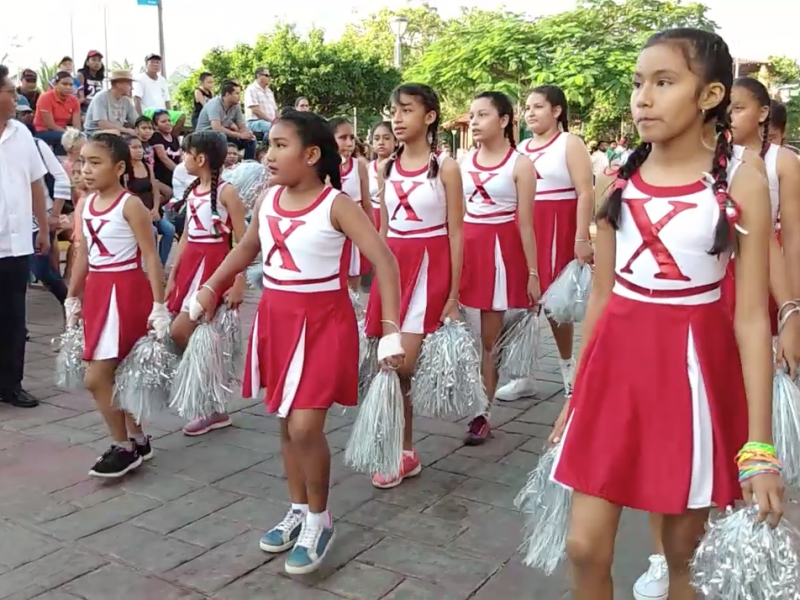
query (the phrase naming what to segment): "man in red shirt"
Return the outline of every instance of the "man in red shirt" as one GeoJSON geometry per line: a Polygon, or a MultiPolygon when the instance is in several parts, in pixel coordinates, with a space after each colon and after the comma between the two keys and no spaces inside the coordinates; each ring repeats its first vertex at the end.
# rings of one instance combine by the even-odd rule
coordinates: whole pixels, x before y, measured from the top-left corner
{"type": "Polygon", "coordinates": [[[74,93],[73,76],[69,73],[64,71],[56,74],[54,85],[52,89],[45,92],[38,99],[33,123],[36,137],[40,138],[53,148],[57,154],[66,154],[61,144],[61,138],[68,125],[80,130],[82,125],[81,118],[80,104],[74,93]]]}

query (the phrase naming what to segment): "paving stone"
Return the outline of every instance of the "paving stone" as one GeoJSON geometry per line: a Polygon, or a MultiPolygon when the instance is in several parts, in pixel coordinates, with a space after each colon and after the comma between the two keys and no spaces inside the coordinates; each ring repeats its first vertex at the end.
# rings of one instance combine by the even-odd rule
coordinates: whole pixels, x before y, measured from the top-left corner
{"type": "MultiPolygon", "coordinates": [[[[415,448],[419,455],[423,467],[429,466],[444,457],[450,454],[459,448],[463,447],[463,439],[458,439],[442,436],[434,435],[430,435],[415,444],[415,448]]],[[[466,430],[462,432],[462,438],[466,430]]]]}
{"type": "MultiPolygon", "coordinates": [[[[55,590],[36,597],[34,600],[82,600],[76,596],[61,591],[55,590]]],[[[18,596],[13,596],[8,600],[16,600],[18,596]]],[[[19,597],[19,600],[22,600],[22,597],[19,597]]]]}
{"type": "Polygon", "coordinates": [[[415,432],[419,432],[430,435],[442,436],[454,438],[462,441],[466,432],[466,427],[464,424],[423,417],[415,416],[413,422],[415,432]]]}
{"type": "Polygon", "coordinates": [[[463,497],[477,502],[511,510],[514,508],[513,501],[519,490],[512,487],[471,478],[465,481],[457,488],[453,492],[454,495],[463,497]]]}
{"type": "Polygon", "coordinates": [[[393,538],[386,538],[378,544],[360,556],[359,560],[364,563],[435,583],[449,590],[469,594],[479,588],[497,569],[500,565],[471,558],[450,552],[440,548],[434,548],[393,538]]]}
{"type": "Polygon", "coordinates": [[[265,453],[232,446],[214,441],[213,437],[184,449],[157,454],[153,461],[157,469],[181,475],[199,482],[209,484],[220,480],[242,471],[266,459],[265,453]]]}
{"type": "Polygon", "coordinates": [[[0,451],[5,450],[17,445],[29,442],[31,438],[25,434],[11,431],[3,430],[0,436],[0,451]]]}
{"type": "MultiPolygon", "coordinates": [[[[473,600],[493,600],[519,598],[534,598],[538,600],[565,600],[570,597],[566,575],[563,569],[548,577],[543,576],[540,572],[513,561],[502,566],[477,593],[473,596],[473,600]]],[[[631,598],[630,587],[616,598],[631,598]]]]}
{"type": "Polygon", "coordinates": [[[12,490],[9,490],[9,495],[0,499],[0,515],[18,522],[36,525],[63,517],[78,511],[79,507],[71,503],[58,500],[45,494],[25,490],[20,493],[11,494],[12,490]]]}
{"type": "Polygon", "coordinates": [[[204,552],[203,548],[192,545],[124,523],[83,539],[80,544],[101,554],[117,558],[140,569],[154,573],[163,573],[195,558],[204,552]]]}
{"type": "MultiPolygon", "coordinates": [[[[458,592],[449,590],[441,586],[415,579],[407,578],[390,593],[380,600],[467,600],[472,594],[468,592],[458,592]]],[[[502,600],[498,598],[494,600],[502,600]]]]}
{"type": "Polygon", "coordinates": [[[107,433],[103,431],[99,433],[86,429],[77,429],[63,425],[60,421],[57,423],[50,423],[30,428],[25,430],[26,435],[32,436],[45,437],[50,441],[63,444],[68,446],[91,443],[106,437],[107,433]]]}
{"type": "Polygon", "coordinates": [[[286,514],[289,507],[288,503],[277,503],[255,498],[246,498],[219,511],[215,515],[224,519],[243,524],[248,527],[257,531],[265,532],[281,521],[286,514]]]}
{"type": "Polygon", "coordinates": [[[529,440],[526,436],[500,431],[494,431],[493,436],[489,442],[478,446],[465,446],[457,450],[455,454],[460,455],[480,458],[484,460],[490,460],[495,461],[505,456],[529,440]]]}
{"type": "Polygon", "coordinates": [[[111,482],[98,479],[88,479],[67,488],[60,490],[51,496],[60,501],[72,503],[81,508],[87,508],[114,498],[123,494],[125,490],[116,482],[111,482]]]}
{"type": "Polygon", "coordinates": [[[535,437],[544,440],[546,440],[552,430],[552,425],[545,425],[514,420],[502,425],[499,429],[510,433],[514,433],[531,437],[535,437]]]}
{"type": "Polygon", "coordinates": [[[60,421],[58,424],[76,429],[85,429],[87,428],[101,426],[105,424],[103,417],[98,411],[92,411],[60,421]]]}
{"type": "Polygon", "coordinates": [[[518,417],[518,420],[524,422],[530,422],[539,424],[552,426],[558,417],[562,409],[562,404],[548,401],[541,403],[527,411],[518,417]]]}
{"type": "Polygon", "coordinates": [[[387,503],[375,498],[365,503],[344,515],[342,519],[369,528],[378,528],[395,517],[405,512],[406,508],[400,505],[387,503]]]}
{"type": "Polygon", "coordinates": [[[250,530],[246,525],[225,519],[215,514],[211,514],[171,533],[171,536],[182,541],[209,549],[231,540],[250,530]]]}
{"type": "Polygon", "coordinates": [[[48,404],[41,404],[36,410],[26,409],[19,409],[7,412],[5,406],[3,412],[12,417],[2,421],[2,427],[11,431],[22,431],[49,423],[56,422],[73,417],[77,416],[82,413],[75,410],[71,410],[48,404]]]}
{"type": "Polygon", "coordinates": [[[132,524],[157,533],[166,534],[185,526],[241,499],[238,495],[206,486],[141,515],[132,521],[132,524]]]}
{"type": "Polygon", "coordinates": [[[82,510],[77,511],[61,518],[42,524],[42,529],[60,539],[73,541],[120,524],[160,505],[157,501],[141,496],[137,496],[130,494],[125,494],[82,510]]]}
{"type": "Polygon", "coordinates": [[[34,562],[29,563],[16,569],[0,575],[0,597],[4,600],[28,600],[106,565],[107,561],[95,555],[73,548],[65,548],[52,553],[34,562]]]}
{"type": "Polygon", "coordinates": [[[452,520],[445,520],[429,514],[422,514],[414,510],[407,510],[380,526],[380,529],[387,531],[398,537],[421,543],[437,546],[445,545],[457,537],[466,530],[466,527],[452,520]]]}
{"type": "Polygon", "coordinates": [[[254,469],[247,469],[216,482],[214,487],[243,495],[254,496],[259,498],[266,499],[281,503],[289,503],[289,497],[288,488],[286,480],[261,473],[254,469]]]}
{"type": "Polygon", "coordinates": [[[119,484],[123,490],[129,493],[145,496],[160,502],[167,502],[181,497],[203,486],[203,484],[186,478],[182,476],[175,476],[165,472],[161,472],[148,465],[148,469],[138,470],[128,476],[119,484]]]}
{"type": "MultiPolygon", "coordinates": [[[[532,471],[536,466],[541,455],[521,450],[515,450],[515,451],[506,456],[499,461],[500,464],[507,464],[525,470],[532,471]]],[[[544,450],[543,443],[540,448],[544,450]]]]}
{"type": "Polygon", "coordinates": [[[202,600],[202,596],[196,593],[176,587],[160,579],[143,575],[119,565],[109,565],[73,581],[63,586],[63,591],[73,594],[84,600],[114,600],[118,599],[157,600],[202,600]]]}
{"type": "Polygon", "coordinates": [[[489,511],[472,517],[469,521],[469,528],[451,543],[447,545],[448,549],[488,560],[504,562],[517,553],[522,540],[521,530],[524,524],[523,517],[517,512],[498,508],[494,508],[489,511]]]}
{"type": "Polygon", "coordinates": [[[217,600],[341,600],[341,597],[322,590],[310,588],[299,581],[268,572],[269,564],[256,570],[227,586],[212,597],[217,600]]]}
{"type": "Polygon", "coordinates": [[[454,495],[451,493],[423,511],[424,513],[449,521],[458,523],[465,520],[469,521],[482,514],[486,513],[493,508],[489,505],[483,504],[454,495]]]}
{"type": "Polygon", "coordinates": [[[458,487],[466,478],[460,475],[449,473],[431,468],[422,469],[421,475],[405,481],[400,486],[387,490],[381,490],[376,499],[410,508],[418,508],[420,511],[433,504],[439,499],[458,487]]]}
{"type": "Polygon", "coordinates": [[[215,432],[215,440],[232,446],[254,450],[272,455],[279,454],[281,450],[281,444],[279,436],[271,434],[242,429],[235,427],[229,427],[225,429],[215,432]]]}
{"type": "Polygon", "coordinates": [[[248,532],[220,545],[206,553],[166,573],[165,577],[170,580],[183,586],[193,588],[210,595],[274,558],[274,556],[261,551],[258,545],[259,535],[255,532],[248,532]]]}
{"type": "Polygon", "coordinates": [[[157,450],[173,450],[185,448],[202,442],[204,440],[199,436],[187,436],[182,433],[182,431],[177,431],[153,440],[151,443],[153,448],[157,450]]]}
{"type": "Polygon", "coordinates": [[[356,600],[371,599],[381,599],[402,581],[403,577],[395,573],[363,564],[359,562],[352,562],[321,583],[319,587],[345,598],[356,600]]]}
{"type": "Polygon", "coordinates": [[[380,495],[381,491],[375,488],[368,477],[358,474],[351,475],[330,488],[328,507],[334,516],[342,515],[346,514],[359,506],[380,495]]]}
{"type": "Polygon", "coordinates": [[[265,433],[279,434],[280,430],[280,424],[278,420],[270,417],[266,417],[264,406],[257,406],[238,413],[235,420],[236,427],[243,429],[257,431],[265,433]]]}
{"type": "Polygon", "coordinates": [[[13,570],[22,565],[39,559],[60,549],[61,545],[51,540],[12,523],[0,521],[0,563],[13,570]]]}

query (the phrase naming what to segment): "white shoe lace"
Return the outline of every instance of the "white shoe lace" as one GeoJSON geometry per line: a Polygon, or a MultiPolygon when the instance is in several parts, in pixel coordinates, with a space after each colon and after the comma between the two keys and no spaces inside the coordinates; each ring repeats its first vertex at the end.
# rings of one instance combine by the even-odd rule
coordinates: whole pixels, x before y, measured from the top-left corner
{"type": "Polygon", "coordinates": [[[298,538],[297,545],[306,548],[311,549],[316,547],[316,543],[322,530],[322,526],[315,527],[308,524],[308,521],[305,521],[300,534],[298,538]]]}
{"type": "Polygon", "coordinates": [[[668,577],[668,568],[664,555],[656,555],[649,556],[650,566],[647,572],[647,579],[650,581],[662,580],[668,577]]]}
{"type": "Polygon", "coordinates": [[[283,532],[288,532],[293,530],[298,524],[304,520],[304,515],[301,513],[297,513],[290,509],[284,518],[275,528],[276,529],[283,532]]]}

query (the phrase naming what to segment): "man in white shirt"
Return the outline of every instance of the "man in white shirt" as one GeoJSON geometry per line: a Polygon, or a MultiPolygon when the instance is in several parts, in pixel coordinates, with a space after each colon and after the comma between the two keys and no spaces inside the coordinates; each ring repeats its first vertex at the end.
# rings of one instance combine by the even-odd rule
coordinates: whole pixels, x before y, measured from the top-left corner
{"type": "Polygon", "coordinates": [[[185,227],[185,206],[181,206],[185,192],[188,187],[197,177],[189,174],[186,169],[185,163],[181,162],[176,167],[173,173],[172,185],[173,197],[166,206],[172,216],[173,214],[172,222],[178,235],[182,235],[185,227]]]}
{"type": "Polygon", "coordinates": [[[0,286],[0,401],[20,407],[35,407],[39,402],[22,388],[26,339],[26,294],[30,270],[29,261],[34,251],[32,220],[34,214],[40,226],[35,245],[37,254],[49,253],[49,238],[45,194],[41,181],[47,171],[36,148],[32,135],[26,126],[15,120],[17,101],[17,94],[6,67],[0,64],[0,174],[0,286]]]}
{"type": "Polygon", "coordinates": [[[269,70],[265,67],[258,67],[255,72],[255,81],[246,88],[245,95],[245,118],[248,129],[266,139],[273,123],[277,116],[277,106],[273,92],[270,88],[271,76],[269,70]]]}
{"type": "Polygon", "coordinates": [[[164,110],[168,111],[173,127],[173,135],[181,135],[185,119],[184,113],[171,110],[172,104],[168,83],[161,73],[161,57],[157,54],[150,54],[145,59],[145,72],[134,82],[133,93],[135,107],[138,114],[152,119],[154,113],[158,110],[164,110]]]}

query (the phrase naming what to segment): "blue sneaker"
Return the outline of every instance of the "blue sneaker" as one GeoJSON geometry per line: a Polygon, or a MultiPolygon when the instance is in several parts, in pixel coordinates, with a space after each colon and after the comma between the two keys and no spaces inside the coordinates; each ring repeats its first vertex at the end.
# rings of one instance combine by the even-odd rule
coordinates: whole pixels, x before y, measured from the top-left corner
{"type": "Polygon", "coordinates": [[[301,533],[305,520],[305,513],[300,510],[289,510],[286,516],[279,524],[264,534],[259,543],[260,549],[269,553],[280,553],[294,546],[301,533]]]}
{"type": "Polygon", "coordinates": [[[332,546],[335,535],[333,525],[329,528],[323,526],[313,527],[306,521],[299,539],[287,558],[285,565],[285,572],[292,575],[303,575],[311,573],[317,570],[332,546]]]}

